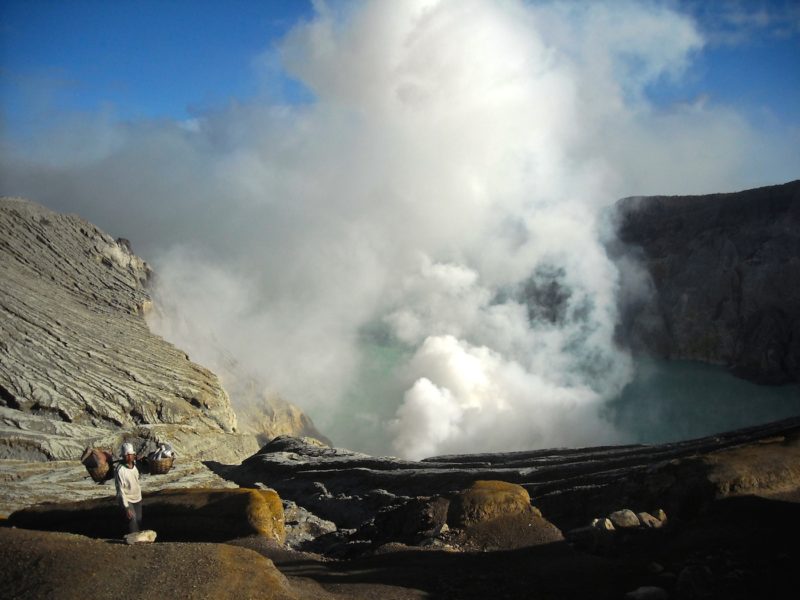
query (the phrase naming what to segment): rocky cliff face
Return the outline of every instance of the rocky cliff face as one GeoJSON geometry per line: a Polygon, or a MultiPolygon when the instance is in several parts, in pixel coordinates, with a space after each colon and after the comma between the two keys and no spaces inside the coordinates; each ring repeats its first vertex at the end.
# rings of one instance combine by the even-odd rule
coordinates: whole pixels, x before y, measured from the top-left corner
{"type": "Polygon", "coordinates": [[[229,459],[248,455],[258,448],[255,434],[237,435],[237,421],[228,396],[215,374],[190,360],[186,353],[150,332],[144,318],[151,303],[146,287],[151,269],[131,251],[128,242],[114,239],[79,217],[58,214],[25,200],[0,198],[0,396],[0,458],[28,460],[76,459],[89,443],[115,448],[123,437],[154,441],[165,440],[177,445],[186,457],[229,459]]]}
{"type": "Polygon", "coordinates": [[[646,267],[648,292],[630,295],[624,300],[621,338],[634,349],[667,358],[696,360],[727,366],[737,375],[762,383],[776,384],[800,381],[800,180],[786,184],[734,193],[703,196],[629,198],[618,202],[619,238],[624,246],[612,249],[618,257],[634,255],[646,267]]]}
{"type": "Polygon", "coordinates": [[[0,367],[0,413],[2,417],[0,456],[7,458],[38,459],[76,458],[90,441],[116,442],[116,433],[141,428],[158,430],[160,425],[184,426],[211,433],[232,433],[237,425],[228,397],[213,373],[190,361],[185,353],[150,333],[142,316],[151,302],[145,288],[150,268],[131,252],[126,241],[116,241],[81,218],[58,214],[22,199],[0,200],[0,272],[3,282],[0,297],[2,360],[0,367]]]}

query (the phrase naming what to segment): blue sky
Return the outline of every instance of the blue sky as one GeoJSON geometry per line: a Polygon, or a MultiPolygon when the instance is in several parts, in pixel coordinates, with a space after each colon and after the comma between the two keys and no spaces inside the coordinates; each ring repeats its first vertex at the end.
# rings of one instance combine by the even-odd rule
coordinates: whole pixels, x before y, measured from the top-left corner
{"type": "MultiPolygon", "coordinates": [[[[6,134],[22,134],[57,112],[107,110],[120,119],[156,118],[185,119],[234,101],[245,102],[262,94],[296,103],[309,98],[302,88],[275,68],[269,81],[257,75],[255,65],[298,21],[312,17],[314,9],[308,0],[265,1],[235,0],[228,2],[197,0],[102,2],[98,1],[6,0],[0,6],[0,102],[6,134]]],[[[681,81],[650,87],[651,100],[658,104],[692,101],[706,95],[710,101],[739,109],[755,121],[778,127],[800,126],[800,6],[792,1],[747,2],[718,1],[669,3],[695,18],[707,42],[681,81]]]]}
{"type": "MultiPolygon", "coordinates": [[[[723,1],[679,3],[680,7],[695,18],[706,39],[706,48],[697,56],[686,84],[677,88],[672,94],[688,93],[708,94],[713,101],[736,107],[755,119],[771,123],[800,125],[800,4],[794,1],[723,1]]],[[[671,93],[664,91],[668,99],[671,93]]]]}
{"type": "MultiPolygon", "coordinates": [[[[50,109],[88,111],[111,108],[120,119],[161,118],[183,119],[234,99],[245,100],[261,92],[253,72],[254,61],[299,20],[308,17],[312,11],[310,3],[303,0],[276,2],[231,1],[105,2],[76,0],[72,1],[4,1],[0,7],[0,66],[2,70],[2,109],[11,127],[25,123],[50,109]]],[[[289,97],[294,97],[290,84],[279,78],[270,83],[279,91],[289,85],[289,97]]]]}

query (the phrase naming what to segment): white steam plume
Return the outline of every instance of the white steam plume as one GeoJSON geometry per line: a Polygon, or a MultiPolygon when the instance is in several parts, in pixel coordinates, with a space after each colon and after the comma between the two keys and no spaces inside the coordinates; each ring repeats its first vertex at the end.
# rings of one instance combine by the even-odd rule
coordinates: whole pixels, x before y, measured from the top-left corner
{"type": "Polygon", "coordinates": [[[213,369],[221,353],[233,356],[273,391],[306,409],[338,444],[417,458],[435,453],[511,449],[610,442],[618,436],[597,411],[631,378],[631,360],[613,345],[618,274],[603,250],[599,212],[621,195],[715,191],[762,182],[741,179],[756,147],[760,163],[793,168],[779,144],[764,156],[762,138],[733,112],[696,105],[658,111],[646,101],[646,86],[665,78],[678,78],[703,41],[690,19],[656,3],[529,3],[475,0],[365,2],[340,13],[320,4],[316,18],[295,28],[280,47],[282,64],[314,93],[314,102],[296,106],[235,105],[182,126],[175,124],[106,125],[113,130],[86,140],[69,127],[57,137],[84,146],[81,162],[50,155],[38,161],[28,151],[3,149],[8,181],[28,195],[55,207],[66,206],[141,244],[159,274],[157,294],[164,316],[152,325],[213,369]]]}

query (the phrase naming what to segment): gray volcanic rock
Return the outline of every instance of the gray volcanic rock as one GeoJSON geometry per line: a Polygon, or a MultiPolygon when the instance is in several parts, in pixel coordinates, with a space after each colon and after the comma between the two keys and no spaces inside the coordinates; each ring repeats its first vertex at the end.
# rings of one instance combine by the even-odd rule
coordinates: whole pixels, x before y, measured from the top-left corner
{"type": "Polygon", "coordinates": [[[230,433],[236,430],[236,420],[227,395],[214,374],[189,360],[186,354],[150,332],[142,316],[151,303],[145,287],[151,269],[130,251],[127,241],[116,241],[79,217],[58,214],[28,201],[7,198],[0,200],[0,335],[0,457],[44,460],[76,458],[89,442],[116,442],[112,433],[149,425],[191,426],[195,431],[230,433]]]}
{"type": "Polygon", "coordinates": [[[617,203],[619,240],[628,248],[611,248],[618,257],[633,254],[642,261],[650,281],[651,293],[623,301],[620,336],[631,348],[667,358],[696,360],[727,366],[738,375],[762,383],[776,384],[800,381],[800,181],[736,193],[701,196],[628,198],[617,203]]]}
{"type": "Polygon", "coordinates": [[[283,505],[284,511],[284,520],[286,532],[286,545],[291,548],[299,548],[319,537],[333,533],[337,530],[335,524],[329,521],[323,520],[291,501],[284,501],[283,505]]]}
{"type": "Polygon", "coordinates": [[[220,376],[232,400],[237,417],[240,432],[253,435],[261,445],[276,437],[286,435],[301,437],[311,437],[329,443],[329,439],[319,431],[309,416],[296,406],[274,394],[269,394],[259,389],[254,379],[241,374],[234,368],[228,368],[217,372],[220,376]]]}
{"type": "Polygon", "coordinates": [[[343,528],[359,527],[374,518],[381,511],[390,511],[424,497],[453,495],[480,480],[498,480],[522,485],[545,517],[563,530],[583,525],[599,514],[608,514],[624,505],[639,513],[662,505],[670,516],[696,513],[717,499],[751,493],[772,493],[800,489],[800,417],[780,422],[679,443],[570,449],[436,457],[417,462],[387,457],[375,457],[322,445],[318,442],[285,437],[277,438],[238,466],[210,465],[221,476],[244,486],[268,485],[282,496],[343,528]]]}
{"type": "Polygon", "coordinates": [[[76,216],[58,214],[24,199],[2,198],[0,204],[0,334],[0,459],[51,460],[78,458],[88,443],[114,450],[125,437],[150,448],[161,440],[173,443],[183,458],[234,460],[255,452],[259,444],[279,434],[322,436],[302,410],[278,398],[265,397],[251,378],[242,374],[233,362],[223,373],[242,411],[239,428],[228,394],[216,374],[189,360],[187,354],[150,331],[146,318],[155,315],[146,285],[152,274],[148,265],[131,253],[129,241],[114,239],[76,216]]]}

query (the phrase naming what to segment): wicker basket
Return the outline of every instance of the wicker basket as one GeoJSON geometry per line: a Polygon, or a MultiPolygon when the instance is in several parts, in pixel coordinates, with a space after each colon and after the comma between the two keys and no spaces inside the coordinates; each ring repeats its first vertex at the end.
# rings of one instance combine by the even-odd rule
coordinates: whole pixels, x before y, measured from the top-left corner
{"type": "Polygon", "coordinates": [[[93,468],[87,466],[86,468],[91,477],[95,482],[100,483],[107,481],[110,477],[111,470],[108,464],[103,464],[93,468]]]}
{"type": "Polygon", "coordinates": [[[165,474],[169,472],[173,465],[174,461],[174,457],[165,457],[167,458],[155,459],[148,459],[148,462],[150,474],[165,474]]]}
{"type": "Polygon", "coordinates": [[[110,452],[101,448],[95,448],[87,447],[81,458],[81,462],[85,467],[93,480],[98,483],[102,483],[112,478],[113,474],[112,464],[113,460],[110,452]]]}

